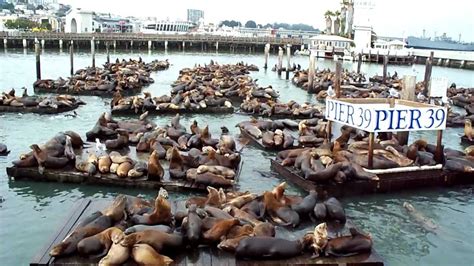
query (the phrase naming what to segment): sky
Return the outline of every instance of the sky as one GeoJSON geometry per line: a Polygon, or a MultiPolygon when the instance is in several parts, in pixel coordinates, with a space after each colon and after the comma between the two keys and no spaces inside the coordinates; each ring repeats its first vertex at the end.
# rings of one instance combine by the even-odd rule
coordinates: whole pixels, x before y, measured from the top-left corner
{"type": "MultiPolygon", "coordinates": [[[[120,0],[60,0],[58,2],[98,12],[108,12],[123,16],[154,17],[173,20],[179,19],[186,20],[186,10],[190,8],[204,10],[205,22],[218,22],[224,20],[237,20],[244,23],[248,20],[253,20],[260,24],[277,22],[296,23],[304,23],[323,30],[325,26],[324,13],[328,10],[334,10],[339,9],[341,0],[308,0],[286,1],[236,0],[232,1],[218,0],[177,0],[173,1],[141,0],[124,1],[120,0]]],[[[425,28],[427,37],[439,36],[444,33],[456,40],[461,36],[462,41],[474,42],[474,0],[456,0],[444,1],[422,0],[399,0],[395,1],[379,0],[371,0],[375,5],[372,15],[374,31],[380,36],[406,37],[411,35],[416,36],[421,36],[425,28]]]]}

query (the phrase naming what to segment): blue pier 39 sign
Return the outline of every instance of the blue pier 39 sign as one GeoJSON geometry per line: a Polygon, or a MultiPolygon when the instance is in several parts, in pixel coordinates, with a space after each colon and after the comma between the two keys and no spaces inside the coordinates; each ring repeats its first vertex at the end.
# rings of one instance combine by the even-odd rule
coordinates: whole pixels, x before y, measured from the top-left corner
{"type": "Polygon", "coordinates": [[[394,104],[391,106],[387,99],[333,99],[327,98],[325,116],[327,120],[332,121],[370,132],[386,132],[407,131],[430,130],[444,130],[446,126],[447,114],[447,109],[444,107],[401,100],[394,100],[394,104]]]}

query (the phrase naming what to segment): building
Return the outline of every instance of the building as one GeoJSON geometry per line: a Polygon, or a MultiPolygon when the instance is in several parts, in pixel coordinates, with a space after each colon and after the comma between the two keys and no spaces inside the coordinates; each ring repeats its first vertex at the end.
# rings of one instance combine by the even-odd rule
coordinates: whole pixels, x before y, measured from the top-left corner
{"type": "Polygon", "coordinates": [[[395,50],[401,50],[405,48],[406,47],[406,43],[402,41],[398,40],[392,40],[388,41],[386,40],[378,39],[378,40],[374,42],[374,48],[380,49],[395,50]]]}
{"type": "Polygon", "coordinates": [[[204,19],[204,11],[195,9],[187,9],[187,21],[192,23],[196,25],[198,25],[201,19],[204,19]]]}
{"type": "Polygon", "coordinates": [[[79,8],[70,10],[66,13],[65,32],[68,33],[87,33],[94,32],[93,26],[94,28],[93,19],[94,14],[92,11],[88,11],[79,8]]]}
{"type": "Polygon", "coordinates": [[[80,33],[103,32],[133,32],[137,31],[138,27],[134,26],[136,25],[128,19],[119,17],[113,17],[109,14],[102,14],[98,15],[91,11],[82,10],[78,8],[79,9],[72,9],[66,14],[65,25],[65,32],[70,33],[80,33]]]}
{"type": "Polygon", "coordinates": [[[189,30],[193,25],[193,23],[186,21],[149,21],[142,24],[141,32],[146,33],[187,33],[189,30]]]}
{"type": "Polygon", "coordinates": [[[316,35],[318,36],[311,37],[309,46],[312,52],[316,53],[316,57],[331,57],[334,55],[343,55],[349,53],[354,40],[335,35],[316,35]]]}
{"type": "Polygon", "coordinates": [[[354,19],[353,17],[354,24],[353,29],[354,27],[354,40],[355,46],[357,50],[361,50],[365,48],[372,48],[372,15],[375,4],[371,1],[367,0],[355,0],[354,3],[354,19]]]}

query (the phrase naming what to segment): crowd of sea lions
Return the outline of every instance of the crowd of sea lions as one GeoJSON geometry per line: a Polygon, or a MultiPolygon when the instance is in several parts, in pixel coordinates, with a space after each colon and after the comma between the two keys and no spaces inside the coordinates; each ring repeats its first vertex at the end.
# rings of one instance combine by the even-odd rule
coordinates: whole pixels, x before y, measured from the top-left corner
{"type": "MultiPolygon", "coordinates": [[[[309,74],[307,70],[299,70],[295,71],[292,80],[293,84],[311,93],[320,93],[320,91],[327,91],[330,86],[334,86],[335,72],[333,72],[329,69],[325,69],[321,70],[315,70],[315,72],[312,89],[309,86],[309,74]]],[[[345,85],[358,84],[362,84],[366,83],[366,77],[362,74],[358,74],[355,72],[350,72],[346,69],[342,72],[341,79],[341,84],[345,85]]]]}
{"type": "MultiPolygon", "coordinates": [[[[23,92],[21,96],[17,96],[15,89],[11,89],[8,93],[3,92],[0,98],[0,107],[19,107],[24,108],[31,107],[36,108],[42,110],[50,109],[58,111],[65,110],[69,111],[81,105],[86,104],[79,99],[68,95],[62,95],[42,97],[36,96],[29,96],[27,92],[27,88],[22,88],[23,92]]],[[[15,109],[15,111],[22,112],[16,109],[15,109]]]]}
{"type": "Polygon", "coordinates": [[[308,253],[318,256],[344,256],[357,254],[370,253],[372,246],[371,237],[360,233],[354,228],[349,228],[351,236],[341,236],[346,229],[346,218],[344,209],[338,200],[312,191],[304,198],[285,194],[286,183],[282,183],[272,190],[259,195],[246,192],[225,192],[209,186],[207,197],[189,197],[184,206],[177,204],[177,209],[173,209],[168,199],[168,192],[161,188],[156,199],[152,202],[140,198],[127,195],[119,195],[110,206],[104,210],[95,212],[82,220],[72,233],[50,250],[49,255],[56,257],[78,254],[100,259],[99,265],[114,265],[124,263],[130,259],[141,265],[169,265],[183,248],[193,248],[204,245],[215,247],[228,252],[234,253],[237,258],[246,259],[279,259],[296,257],[308,253]],[[318,225],[299,239],[291,240],[279,237],[275,229],[276,225],[292,228],[298,227],[301,223],[312,223],[318,225]]]}
{"type": "Polygon", "coordinates": [[[149,76],[152,71],[164,70],[170,66],[167,60],[163,61],[155,60],[149,63],[144,63],[140,57],[138,60],[132,59],[127,60],[123,59],[121,62],[118,58],[115,63],[106,63],[103,68],[97,67],[88,67],[84,69],[77,70],[75,74],[70,78],[64,79],[60,77],[56,80],[48,79],[38,80],[32,86],[37,90],[45,92],[52,92],[78,94],[88,92],[92,93],[99,92],[112,95],[114,92],[119,91],[126,94],[135,93],[143,87],[155,81],[149,76]]]}

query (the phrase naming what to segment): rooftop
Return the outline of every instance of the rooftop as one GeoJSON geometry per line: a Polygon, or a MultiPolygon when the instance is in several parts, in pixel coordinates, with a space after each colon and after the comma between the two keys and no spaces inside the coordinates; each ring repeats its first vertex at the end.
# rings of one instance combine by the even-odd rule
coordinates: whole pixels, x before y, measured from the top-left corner
{"type": "Polygon", "coordinates": [[[350,39],[335,35],[319,35],[309,38],[312,40],[333,41],[337,41],[350,42],[354,42],[352,41],[354,40],[350,39]]]}

